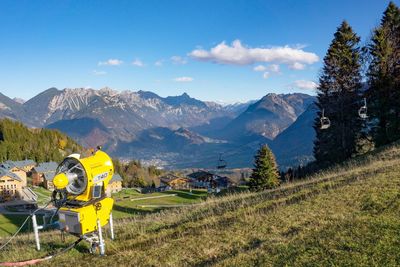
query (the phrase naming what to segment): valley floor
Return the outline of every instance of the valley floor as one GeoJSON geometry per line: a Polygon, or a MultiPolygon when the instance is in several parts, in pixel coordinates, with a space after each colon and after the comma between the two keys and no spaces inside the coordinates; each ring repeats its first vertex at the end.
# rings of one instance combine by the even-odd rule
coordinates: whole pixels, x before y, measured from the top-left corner
{"type": "MultiPolygon", "coordinates": [[[[86,244],[80,244],[76,249],[42,264],[46,266],[210,266],[380,266],[400,266],[400,146],[396,145],[359,159],[355,159],[342,166],[303,181],[282,186],[276,190],[254,193],[245,192],[206,200],[195,206],[178,208],[138,216],[133,219],[125,219],[116,226],[116,241],[107,240],[107,256],[101,257],[88,254],[86,244]]],[[[40,256],[67,246],[60,242],[59,233],[49,232],[42,235],[43,252],[35,252],[32,235],[21,236],[5,251],[0,254],[0,261],[20,260],[40,256]]],[[[73,242],[74,238],[68,237],[67,242],[73,242]]]]}

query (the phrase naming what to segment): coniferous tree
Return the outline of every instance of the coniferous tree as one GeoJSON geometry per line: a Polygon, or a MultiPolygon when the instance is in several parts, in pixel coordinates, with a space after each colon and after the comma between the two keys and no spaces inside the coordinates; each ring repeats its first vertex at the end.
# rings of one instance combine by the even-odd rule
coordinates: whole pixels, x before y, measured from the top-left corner
{"type": "Polygon", "coordinates": [[[319,166],[322,167],[328,166],[333,163],[341,162],[356,153],[358,140],[364,124],[358,115],[358,111],[362,102],[360,97],[361,91],[360,57],[359,38],[354,32],[348,23],[345,20],[337,29],[326,55],[324,58],[324,65],[319,80],[319,85],[317,89],[318,94],[316,103],[319,110],[319,116],[315,122],[314,128],[316,132],[316,140],[314,144],[314,155],[319,166]],[[324,115],[330,119],[331,125],[328,129],[320,129],[320,118],[324,109],[324,115]]]}
{"type": "Polygon", "coordinates": [[[249,185],[250,189],[255,190],[260,190],[273,188],[279,185],[279,178],[277,166],[274,155],[267,145],[263,145],[258,151],[256,155],[255,154],[255,159],[254,168],[250,177],[248,185],[249,185]]]}
{"type": "Polygon", "coordinates": [[[369,50],[370,62],[367,75],[369,88],[366,93],[369,105],[369,114],[372,136],[377,146],[387,144],[400,138],[400,43],[400,9],[391,1],[382,17],[380,25],[374,31],[368,49],[369,50]]]}
{"type": "Polygon", "coordinates": [[[58,162],[61,161],[63,157],[74,152],[79,152],[83,150],[80,146],[76,144],[73,140],[66,136],[55,130],[43,129],[30,129],[24,126],[22,123],[13,121],[8,119],[0,119],[0,161],[9,160],[17,160],[32,159],[39,163],[46,161],[54,161],[58,162]],[[64,143],[64,149],[60,149],[58,144],[61,139],[64,143]]]}

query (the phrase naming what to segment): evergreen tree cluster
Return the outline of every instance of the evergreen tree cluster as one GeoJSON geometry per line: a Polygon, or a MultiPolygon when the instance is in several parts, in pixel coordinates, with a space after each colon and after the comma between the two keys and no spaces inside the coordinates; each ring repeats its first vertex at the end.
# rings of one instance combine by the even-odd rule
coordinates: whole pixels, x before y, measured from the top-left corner
{"type": "Polygon", "coordinates": [[[141,161],[133,160],[125,164],[116,159],[113,160],[114,168],[115,172],[120,174],[123,179],[123,187],[144,187],[155,184],[154,181],[158,179],[157,177],[161,175],[163,171],[158,169],[154,166],[150,166],[148,167],[142,166],[141,161]]]}
{"type": "Polygon", "coordinates": [[[319,169],[340,162],[365,151],[365,144],[380,146],[400,139],[400,10],[392,1],[384,13],[380,25],[375,29],[367,47],[361,47],[360,39],[347,22],[342,22],[336,32],[324,59],[324,63],[317,90],[317,104],[319,115],[315,122],[316,140],[314,146],[314,155],[319,169]],[[359,113],[360,108],[364,105],[364,98],[367,102],[368,118],[362,118],[359,113]],[[320,120],[323,115],[331,121],[330,128],[322,129],[320,120]],[[366,69],[366,82],[362,83],[363,69],[366,69]]]}
{"type": "Polygon", "coordinates": [[[369,66],[367,74],[368,78],[368,89],[366,93],[367,98],[370,105],[370,124],[372,136],[377,146],[384,145],[400,139],[400,10],[395,4],[391,2],[384,13],[379,26],[373,31],[373,35],[368,46],[369,58],[369,66]]]}
{"type": "Polygon", "coordinates": [[[44,129],[29,129],[21,123],[6,119],[2,119],[0,122],[0,162],[7,160],[17,160],[32,159],[38,163],[42,162],[51,161],[60,162],[66,155],[82,151],[82,147],[70,138],[56,130],[44,129]]]}
{"type": "Polygon", "coordinates": [[[305,178],[310,172],[309,166],[299,166],[296,168],[289,168],[285,171],[281,171],[279,174],[280,181],[282,182],[286,182],[286,183],[305,178]]]}

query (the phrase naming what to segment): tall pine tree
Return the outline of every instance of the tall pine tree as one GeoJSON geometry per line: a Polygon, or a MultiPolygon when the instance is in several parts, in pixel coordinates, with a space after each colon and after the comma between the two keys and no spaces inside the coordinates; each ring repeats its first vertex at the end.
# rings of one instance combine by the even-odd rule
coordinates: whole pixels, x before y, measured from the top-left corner
{"type": "Polygon", "coordinates": [[[263,145],[258,151],[255,157],[254,169],[250,177],[248,185],[249,185],[250,189],[255,190],[261,190],[273,188],[279,185],[279,178],[277,166],[274,155],[267,145],[263,145]]]}
{"type": "Polygon", "coordinates": [[[359,43],[360,39],[354,32],[348,23],[345,20],[337,29],[326,55],[324,58],[324,66],[319,81],[317,101],[317,106],[319,110],[319,116],[322,116],[322,110],[324,110],[324,115],[330,119],[331,125],[328,129],[320,130],[320,118],[316,119],[314,127],[316,134],[316,140],[314,144],[314,155],[319,166],[322,167],[328,166],[333,163],[341,162],[356,153],[359,136],[363,126],[363,122],[358,115],[358,111],[362,102],[360,97],[361,85],[360,62],[360,50],[359,43]]]}
{"type": "Polygon", "coordinates": [[[370,121],[372,136],[377,146],[387,144],[395,140],[400,139],[400,49],[400,9],[391,1],[382,17],[380,25],[374,30],[369,47],[370,62],[367,75],[369,87],[366,94],[370,104],[370,121]]]}

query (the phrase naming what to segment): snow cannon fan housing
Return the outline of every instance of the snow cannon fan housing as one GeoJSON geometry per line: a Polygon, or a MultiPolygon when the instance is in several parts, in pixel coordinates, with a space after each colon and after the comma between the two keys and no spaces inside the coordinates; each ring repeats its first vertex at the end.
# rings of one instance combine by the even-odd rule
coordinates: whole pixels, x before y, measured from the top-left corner
{"type": "Polygon", "coordinates": [[[85,158],[80,158],[80,154],[73,154],[64,159],[62,163],[58,167],[53,182],[56,190],[66,190],[68,200],[81,201],[86,202],[100,197],[105,194],[105,190],[113,176],[114,172],[113,164],[111,159],[105,152],[98,150],[92,156],[85,158]]]}

